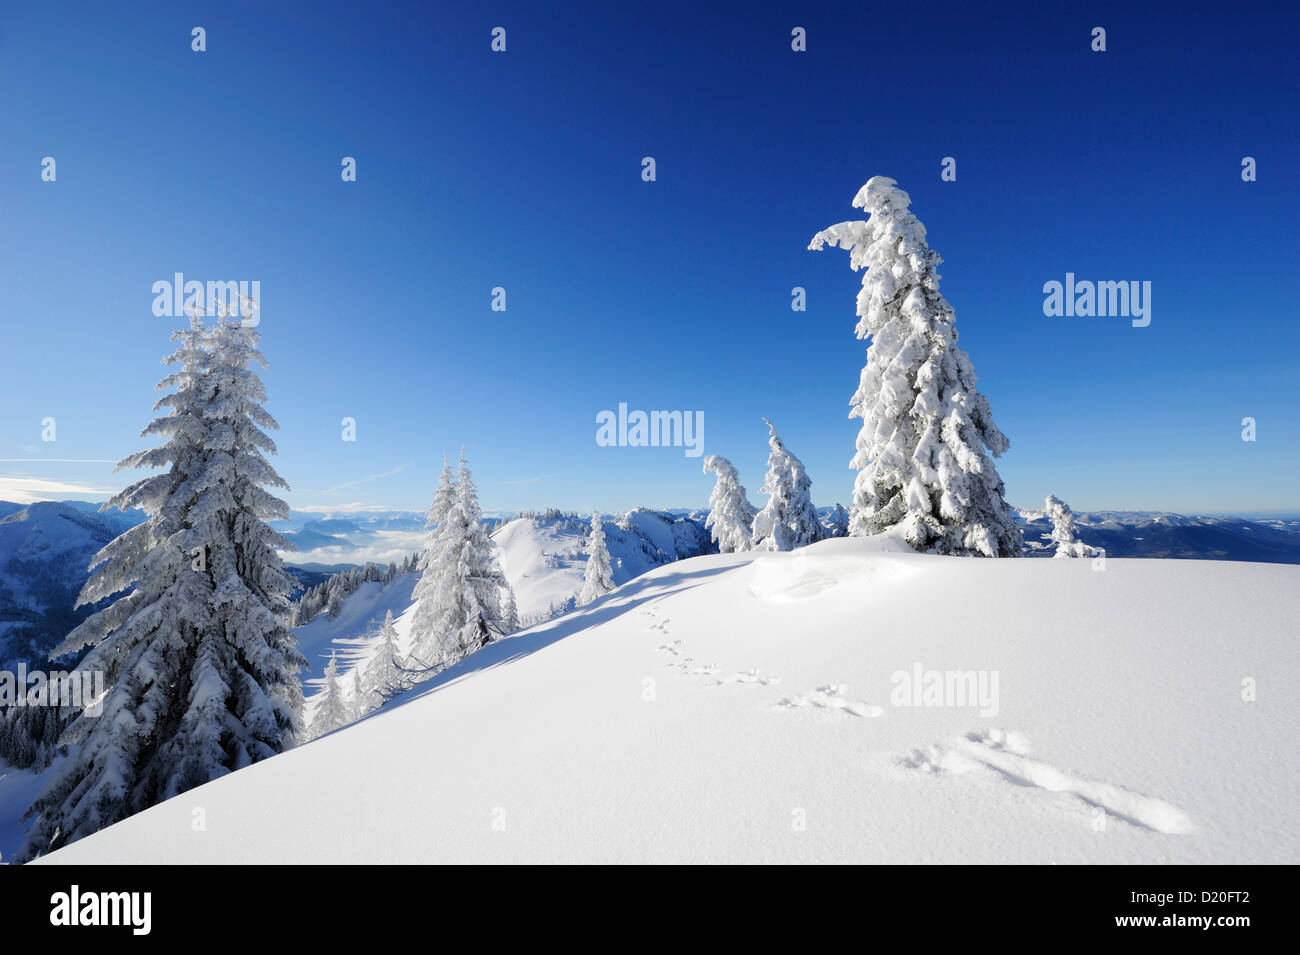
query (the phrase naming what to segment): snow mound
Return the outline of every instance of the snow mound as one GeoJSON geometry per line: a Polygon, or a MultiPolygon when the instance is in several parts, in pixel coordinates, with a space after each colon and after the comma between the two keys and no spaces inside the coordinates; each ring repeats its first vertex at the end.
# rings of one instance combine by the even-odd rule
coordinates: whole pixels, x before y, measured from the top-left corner
{"type": "Polygon", "coordinates": [[[748,569],[747,589],[754,597],[775,602],[788,602],[813,598],[840,584],[869,587],[884,584],[886,580],[909,575],[916,571],[918,557],[899,536],[883,535],[865,539],[840,538],[827,540],[794,551],[757,555],[748,569]]]}

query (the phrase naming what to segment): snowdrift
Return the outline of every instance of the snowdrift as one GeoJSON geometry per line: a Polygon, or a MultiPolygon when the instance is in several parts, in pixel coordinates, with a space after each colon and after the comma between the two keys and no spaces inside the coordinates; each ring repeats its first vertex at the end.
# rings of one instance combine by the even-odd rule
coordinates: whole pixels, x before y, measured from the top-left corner
{"type": "Polygon", "coordinates": [[[1294,737],[1300,705],[1287,690],[1300,678],[1294,623],[1300,616],[1300,567],[1202,561],[1110,560],[983,560],[884,552],[876,540],[830,540],[790,554],[703,556],[652,570],[584,609],[495,644],[358,724],[175,798],[45,858],[44,863],[646,862],[1251,863],[1300,861],[1300,834],[1291,823],[1300,774],[1294,737]],[[959,675],[935,693],[906,684],[914,674],[959,675]],[[988,694],[953,696],[967,674],[988,694]]]}

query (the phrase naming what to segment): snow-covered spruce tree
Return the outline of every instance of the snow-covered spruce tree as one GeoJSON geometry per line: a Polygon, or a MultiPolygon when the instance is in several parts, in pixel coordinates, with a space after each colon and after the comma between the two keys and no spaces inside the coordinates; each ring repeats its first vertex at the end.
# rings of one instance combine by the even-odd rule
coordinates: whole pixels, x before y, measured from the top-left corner
{"type": "Polygon", "coordinates": [[[361,685],[362,698],[367,712],[377,708],[403,688],[402,664],[397,646],[397,637],[392,612],[388,611],[381,629],[375,652],[363,670],[361,685]]]}
{"type": "Polygon", "coordinates": [[[335,655],[332,651],[330,658],[323,675],[322,689],[316,702],[308,735],[309,739],[315,739],[345,725],[350,719],[348,704],[344,697],[342,681],[339,676],[335,655]]]}
{"type": "Polygon", "coordinates": [[[588,554],[584,575],[584,584],[577,597],[577,606],[583,606],[608,593],[615,588],[609,554],[607,549],[603,527],[603,520],[598,512],[593,512],[591,522],[587,548],[588,554]]]}
{"type": "Polygon", "coordinates": [[[520,629],[520,624],[515,597],[512,588],[507,581],[506,586],[499,593],[501,621],[503,630],[506,634],[511,634],[520,629]]]}
{"type": "Polygon", "coordinates": [[[1004,499],[1004,486],[988,453],[996,457],[1008,449],[1009,441],[995,426],[988,401],[976,388],[977,380],[967,353],[958,347],[953,310],[939,292],[939,255],[927,246],[925,228],[909,210],[910,198],[891,178],[874,177],[860,189],[852,204],[868,213],[869,220],[843,222],[816,234],[808,248],[816,250],[828,244],[849,250],[852,269],[867,269],[857,301],[857,337],[872,339],[849,417],[864,419],[850,467],[858,469],[850,518],[850,533],[856,536],[875,534],[897,526],[916,550],[947,554],[1013,557],[1021,554],[1021,534],[1004,499]]]}
{"type": "Polygon", "coordinates": [[[769,495],[769,501],[754,519],[751,534],[753,550],[788,551],[821,540],[822,529],[810,497],[811,482],[801,461],[786,449],[771,422],[763,418],[770,428],[768,470],[761,492],[769,495]]]}
{"type": "Polygon", "coordinates": [[[705,523],[706,529],[711,529],[713,540],[717,543],[720,553],[730,553],[750,550],[752,543],[752,528],[756,510],[748,500],[745,488],[740,484],[737,470],[728,459],[719,455],[709,455],[704,458],[703,469],[705,473],[714,472],[717,478],[710,500],[710,510],[705,523]]]}
{"type": "Polygon", "coordinates": [[[1058,545],[1054,557],[1063,558],[1087,558],[1099,556],[1100,551],[1078,540],[1076,520],[1069,506],[1054,495],[1048,495],[1045,501],[1045,510],[1053,525],[1051,540],[1058,545]]]}
{"type": "Polygon", "coordinates": [[[508,584],[496,559],[495,546],[482,522],[475,487],[463,450],[455,483],[455,498],[445,515],[442,531],[436,532],[426,560],[425,577],[432,583],[432,592],[421,600],[414,623],[426,622],[419,631],[414,656],[434,672],[452,665],[491,641],[506,634],[499,594],[508,584]]]}
{"type": "Polygon", "coordinates": [[[94,570],[78,598],[81,605],[124,594],[74,628],[55,651],[56,656],[93,646],[78,668],[87,674],[102,670],[108,690],[99,716],[81,715],[64,737],[75,745],[70,757],[28,811],[34,819],[21,855],[25,859],[56,849],[147,807],[290,747],[299,726],[303,694],[297,674],[305,663],[287,625],[291,583],[276,550],[290,546],[266,521],[288,518],[288,507],[264,487],[288,488],[264,457],[276,449],[264,430],[278,427],[261,405],[266,393],[252,363],[264,365],[255,328],[223,320],[208,328],[195,316],[188,329],[175,333],[180,348],[165,361],[181,367],[160,382],[159,389],[171,389],[154,407],[169,410],[143,431],[166,438],[161,446],[129,456],[117,466],[166,469],[128,486],[102,507],[142,508],[149,519],[110,542],[91,559],[94,570]]]}
{"type": "Polygon", "coordinates": [[[427,515],[424,546],[420,553],[417,569],[422,573],[412,593],[418,604],[412,623],[412,645],[417,665],[430,666],[436,661],[431,660],[420,662],[419,658],[438,647],[441,635],[435,631],[440,622],[434,603],[444,568],[433,566],[438,556],[438,543],[441,535],[446,529],[446,517],[456,500],[456,490],[452,468],[444,455],[444,466],[427,515]]]}
{"type": "Polygon", "coordinates": [[[358,660],[348,674],[348,692],[346,696],[347,722],[350,723],[360,719],[372,710],[364,690],[364,676],[358,660]]]}

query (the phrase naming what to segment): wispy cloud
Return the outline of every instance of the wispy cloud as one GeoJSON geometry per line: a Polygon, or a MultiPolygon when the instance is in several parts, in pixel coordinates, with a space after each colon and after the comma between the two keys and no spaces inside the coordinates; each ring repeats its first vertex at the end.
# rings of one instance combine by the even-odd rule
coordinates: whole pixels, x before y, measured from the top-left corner
{"type": "Polygon", "coordinates": [[[0,499],[26,505],[39,501],[75,499],[91,499],[105,497],[117,492],[115,490],[94,488],[87,485],[22,476],[0,476],[0,499]]]}
{"type": "Polygon", "coordinates": [[[405,470],[406,465],[401,465],[387,472],[371,475],[351,481],[345,482],[330,488],[325,489],[315,493],[334,493],[344,489],[351,488],[366,483],[393,476],[405,470]]]}
{"type": "Polygon", "coordinates": [[[293,510],[306,513],[353,513],[394,511],[403,509],[381,504],[365,504],[358,502],[343,504],[319,504],[294,506],[293,510]]]}
{"type": "Polygon", "coordinates": [[[424,531],[382,531],[365,544],[349,544],[334,545],[303,551],[285,551],[282,556],[295,565],[314,564],[363,564],[367,562],[386,563],[399,561],[422,548],[425,537],[424,531]]]}

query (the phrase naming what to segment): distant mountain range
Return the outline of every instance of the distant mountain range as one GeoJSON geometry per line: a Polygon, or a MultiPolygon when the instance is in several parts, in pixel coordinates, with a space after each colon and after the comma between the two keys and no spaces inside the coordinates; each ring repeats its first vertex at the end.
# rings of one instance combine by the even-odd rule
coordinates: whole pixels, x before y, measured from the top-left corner
{"type": "MultiPolygon", "coordinates": [[[[1180,514],[1124,511],[1077,512],[1078,537],[1087,544],[1104,549],[1108,557],[1134,557],[1244,561],[1300,564],[1300,520],[1284,517],[1250,520],[1232,517],[1185,516],[1180,514]]],[[[1039,512],[1021,511],[1027,556],[1054,556],[1054,545],[1050,544],[1051,523],[1039,512]]]]}
{"type": "Polygon", "coordinates": [[[12,669],[16,661],[44,660],[52,648],[94,608],[73,609],[77,596],[88,575],[87,565],[92,555],[130,526],[118,520],[122,515],[99,515],[91,512],[95,504],[40,502],[25,507],[0,501],[0,571],[0,669],[12,669]]]}

